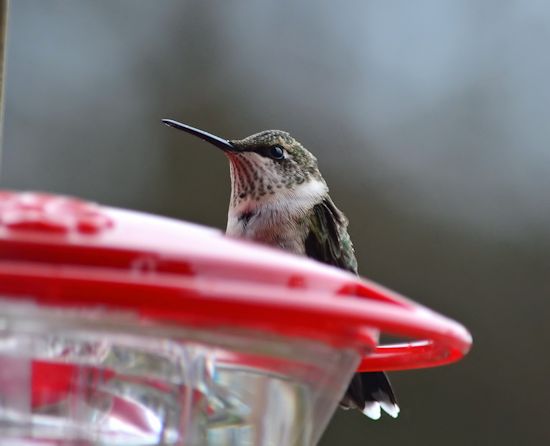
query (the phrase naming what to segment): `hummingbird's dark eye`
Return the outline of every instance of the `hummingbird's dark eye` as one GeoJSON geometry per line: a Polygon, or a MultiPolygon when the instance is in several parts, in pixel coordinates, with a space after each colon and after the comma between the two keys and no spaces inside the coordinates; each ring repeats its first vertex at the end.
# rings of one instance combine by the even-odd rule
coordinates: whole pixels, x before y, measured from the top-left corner
{"type": "Polygon", "coordinates": [[[271,147],[269,153],[270,157],[277,160],[280,160],[284,158],[284,149],[280,146],[276,145],[276,146],[271,147]]]}

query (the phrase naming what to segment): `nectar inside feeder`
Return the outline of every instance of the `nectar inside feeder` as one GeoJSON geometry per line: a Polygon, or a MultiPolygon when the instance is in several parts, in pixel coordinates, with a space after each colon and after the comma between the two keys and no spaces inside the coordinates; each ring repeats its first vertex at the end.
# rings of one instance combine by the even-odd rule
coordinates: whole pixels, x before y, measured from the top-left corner
{"type": "Polygon", "coordinates": [[[104,207],[60,195],[0,191],[0,444],[159,445],[314,445],[319,439],[355,371],[399,370],[447,364],[465,356],[471,344],[470,335],[461,325],[373,283],[337,269],[273,249],[225,237],[220,231],[156,216],[104,207]],[[379,346],[380,333],[411,339],[405,343],[379,346]]]}

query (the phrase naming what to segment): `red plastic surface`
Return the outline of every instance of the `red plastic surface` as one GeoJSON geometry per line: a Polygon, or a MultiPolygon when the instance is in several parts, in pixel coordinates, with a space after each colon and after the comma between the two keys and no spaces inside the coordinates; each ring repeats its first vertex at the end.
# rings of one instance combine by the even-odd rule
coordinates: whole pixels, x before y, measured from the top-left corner
{"type": "Polygon", "coordinates": [[[441,365],[461,359],[470,349],[471,337],[463,326],[376,284],[320,263],[254,244],[227,238],[218,231],[160,217],[98,206],[77,200],[41,194],[2,192],[0,196],[0,294],[11,299],[32,300],[41,305],[60,308],[99,308],[115,311],[131,312],[144,321],[168,324],[183,324],[206,328],[225,326],[265,331],[280,335],[318,340],[338,346],[347,346],[367,353],[359,370],[397,370],[441,365]],[[377,345],[377,331],[412,339],[411,343],[382,346],[377,345]]]}

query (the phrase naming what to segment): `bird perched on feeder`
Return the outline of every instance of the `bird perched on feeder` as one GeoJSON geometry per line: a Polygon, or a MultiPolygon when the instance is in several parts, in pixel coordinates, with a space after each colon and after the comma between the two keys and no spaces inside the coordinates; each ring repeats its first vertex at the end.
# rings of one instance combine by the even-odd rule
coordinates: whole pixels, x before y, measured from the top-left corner
{"type": "MultiPolygon", "coordinates": [[[[316,157],[286,132],[277,130],[267,130],[239,140],[228,140],[170,119],[163,119],[163,123],[198,137],[221,149],[230,161],[231,192],[226,233],[231,236],[247,239],[278,247],[293,253],[306,256],[357,274],[357,263],[352,243],[347,230],[348,221],[344,214],[336,207],[329,195],[329,189],[318,168],[316,157]]],[[[381,408],[393,417],[397,417],[399,409],[389,381],[384,372],[367,372],[355,374],[340,404],[344,408],[358,409],[371,418],[380,419],[381,408]]]]}

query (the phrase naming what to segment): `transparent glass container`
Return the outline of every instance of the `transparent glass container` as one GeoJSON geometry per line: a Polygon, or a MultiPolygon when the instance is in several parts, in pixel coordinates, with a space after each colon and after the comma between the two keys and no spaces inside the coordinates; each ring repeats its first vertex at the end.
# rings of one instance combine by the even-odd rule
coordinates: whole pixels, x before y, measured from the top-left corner
{"type": "Polygon", "coordinates": [[[53,309],[3,297],[0,303],[0,445],[107,445],[142,446],[150,445],[283,446],[313,445],[318,441],[360,360],[359,353],[351,349],[335,348],[318,341],[309,341],[219,326],[208,329],[147,323],[128,313],[97,310],[53,309]]]}

